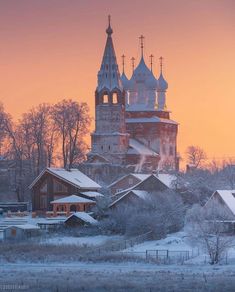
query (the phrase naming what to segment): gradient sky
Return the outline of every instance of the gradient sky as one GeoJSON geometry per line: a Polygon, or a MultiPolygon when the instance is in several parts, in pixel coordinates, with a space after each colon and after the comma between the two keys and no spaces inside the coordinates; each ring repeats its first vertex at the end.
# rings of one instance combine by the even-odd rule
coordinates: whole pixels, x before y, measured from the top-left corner
{"type": "Polygon", "coordinates": [[[96,85],[96,76],[100,65],[106,38],[107,15],[111,13],[115,49],[120,65],[122,53],[126,54],[126,72],[130,73],[130,58],[133,56],[139,60],[140,51],[138,45],[138,38],[141,33],[145,36],[145,57],[148,64],[150,54],[155,55],[154,68],[155,75],[159,72],[158,59],[162,54],[165,60],[164,73],[169,85],[167,96],[167,106],[172,112],[172,118],[179,122],[178,146],[180,153],[184,154],[186,147],[191,144],[199,145],[205,149],[209,157],[235,157],[235,151],[235,0],[127,0],[123,1],[91,0],[0,0],[0,100],[4,103],[6,111],[10,112],[16,119],[31,107],[43,102],[56,102],[66,97],[88,102],[94,117],[94,92],[96,85]]]}

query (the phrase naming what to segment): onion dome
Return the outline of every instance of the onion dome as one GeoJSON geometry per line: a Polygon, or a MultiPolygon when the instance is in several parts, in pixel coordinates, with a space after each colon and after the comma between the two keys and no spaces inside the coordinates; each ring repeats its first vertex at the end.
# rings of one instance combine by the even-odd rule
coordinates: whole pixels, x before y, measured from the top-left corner
{"type": "Polygon", "coordinates": [[[130,85],[129,83],[129,79],[127,77],[124,72],[123,72],[121,76],[120,77],[123,87],[125,90],[128,90],[130,85]]]}
{"type": "Polygon", "coordinates": [[[157,80],[154,76],[152,72],[151,73],[151,74],[148,78],[146,82],[147,87],[150,89],[157,89],[158,84],[157,80]]]}
{"type": "Polygon", "coordinates": [[[168,84],[166,80],[164,78],[162,72],[161,72],[160,76],[159,76],[157,88],[159,91],[166,91],[168,88],[168,84]]]}

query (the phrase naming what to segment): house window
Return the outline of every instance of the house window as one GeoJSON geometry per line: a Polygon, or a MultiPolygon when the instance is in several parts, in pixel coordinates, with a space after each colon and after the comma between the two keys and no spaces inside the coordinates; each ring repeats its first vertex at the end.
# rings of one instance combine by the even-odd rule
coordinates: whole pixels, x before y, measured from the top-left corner
{"type": "Polygon", "coordinates": [[[115,91],[112,96],[112,100],[113,104],[117,104],[118,102],[118,95],[115,91]]]}
{"type": "Polygon", "coordinates": [[[40,208],[42,209],[46,209],[47,207],[47,198],[44,194],[43,196],[40,196],[40,208]]]}
{"type": "Polygon", "coordinates": [[[47,183],[45,183],[41,186],[40,191],[42,193],[47,193],[47,183]]]}
{"type": "Polygon", "coordinates": [[[57,181],[54,181],[54,191],[57,192],[67,192],[67,187],[63,184],[57,181]]]}
{"type": "Polygon", "coordinates": [[[128,181],[129,185],[132,185],[133,183],[133,178],[129,178],[128,181]]]}

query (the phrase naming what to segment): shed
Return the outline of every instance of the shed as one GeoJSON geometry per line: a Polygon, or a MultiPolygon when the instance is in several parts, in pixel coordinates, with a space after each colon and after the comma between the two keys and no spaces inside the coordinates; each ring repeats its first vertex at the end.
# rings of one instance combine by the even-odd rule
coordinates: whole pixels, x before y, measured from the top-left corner
{"type": "Polygon", "coordinates": [[[83,212],[76,212],[67,218],[64,223],[67,225],[71,226],[86,225],[94,225],[98,223],[98,221],[96,220],[91,216],[87,213],[83,212]]]}
{"type": "Polygon", "coordinates": [[[4,239],[7,240],[22,240],[36,236],[38,236],[40,233],[40,229],[38,226],[29,224],[24,224],[26,225],[17,225],[6,227],[3,232],[4,232],[4,239]]]}

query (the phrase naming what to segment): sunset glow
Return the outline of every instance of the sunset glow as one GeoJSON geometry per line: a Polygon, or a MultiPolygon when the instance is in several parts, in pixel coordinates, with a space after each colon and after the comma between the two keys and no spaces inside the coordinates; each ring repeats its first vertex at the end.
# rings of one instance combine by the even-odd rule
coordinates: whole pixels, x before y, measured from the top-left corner
{"type": "Polygon", "coordinates": [[[140,58],[139,37],[142,33],[145,37],[145,61],[150,65],[149,56],[153,54],[153,71],[158,77],[159,71],[159,57],[164,56],[163,71],[169,85],[167,93],[167,108],[172,111],[171,118],[179,122],[178,151],[183,155],[188,145],[199,145],[206,150],[210,158],[234,157],[235,139],[234,131],[235,125],[234,117],[235,101],[235,2],[231,0],[207,0],[203,1],[185,0],[110,1],[48,0],[35,1],[27,0],[0,0],[0,99],[9,113],[16,119],[30,108],[44,102],[56,102],[66,97],[89,103],[92,117],[94,117],[94,93],[97,81],[97,73],[99,69],[106,38],[107,15],[112,14],[113,39],[121,72],[122,55],[126,54],[126,73],[130,78],[131,70],[131,58],[135,56],[137,64],[140,58]]]}

